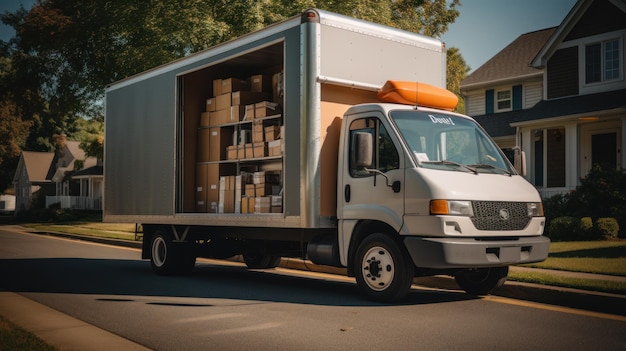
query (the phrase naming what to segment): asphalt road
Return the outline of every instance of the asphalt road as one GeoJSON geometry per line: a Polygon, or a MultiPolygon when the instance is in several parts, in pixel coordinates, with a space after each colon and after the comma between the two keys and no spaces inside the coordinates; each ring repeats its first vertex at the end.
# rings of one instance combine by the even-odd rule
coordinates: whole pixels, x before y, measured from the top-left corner
{"type": "Polygon", "coordinates": [[[237,263],[201,260],[191,276],[163,277],[153,275],[148,261],[141,261],[138,250],[0,230],[0,290],[14,292],[93,325],[155,350],[344,350],[367,349],[394,350],[611,350],[626,349],[626,320],[583,311],[499,297],[478,297],[454,291],[414,287],[408,300],[397,306],[369,302],[360,296],[352,279],[333,275],[285,270],[252,271],[237,263]]]}

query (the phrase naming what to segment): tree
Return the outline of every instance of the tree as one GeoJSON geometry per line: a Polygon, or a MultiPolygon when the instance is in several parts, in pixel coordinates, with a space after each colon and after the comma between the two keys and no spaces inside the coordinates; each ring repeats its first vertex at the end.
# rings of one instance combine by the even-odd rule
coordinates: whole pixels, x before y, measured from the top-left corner
{"type": "MultiPolygon", "coordinates": [[[[458,15],[459,0],[211,0],[146,1],[124,0],[111,1],[91,0],[38,0],[30,10],[22,8],[12,13],[0,14],[0,20],[15,29],[17,35],[8,42],[0,42],[0,87],[11,92],[1,95],[0,99],[20,114],[18,119],[31,128],[22,147],[35,151],[53,151],[52,135],[65,133],[72,140],[80,131],[80,117],[92,118],[102,116],[104,88],[113,82],[199,51],[300,13],[307,8],[319,8],[386,25],[431,36],[442,35],[458,15]]],[[[12,111],[14,122],[18,116],[12,111]]]]}
{"type": "Polygon", "coordinates": [[[465,112],[464,100],[460,92],[460,83],[467,75],[467,74],[471,69],[466,63],[460,53],[459,48],[452,47],[447,50],[447,61],[446,88],[456,94],[459,99],[459,102],[455,110],[456,112],[463,113],[465,112]]]}

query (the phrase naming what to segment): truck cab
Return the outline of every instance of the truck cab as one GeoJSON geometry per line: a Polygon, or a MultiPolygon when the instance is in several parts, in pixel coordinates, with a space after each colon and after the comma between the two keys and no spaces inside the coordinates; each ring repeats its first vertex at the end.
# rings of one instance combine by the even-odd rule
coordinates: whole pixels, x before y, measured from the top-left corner
{"type": "Polygon", "coordinates": [[[500,287],[508,275],[508,265],[541,261],[548,257],[549,239],[542,236],[545,222],[541,200],[536,189],[520,175],[485,131],[472,118],[444,110],[415,106],[383,103],[358,105],[349,109],[343,117],[338,174],[338,209],[339,251],[342,265],[348,266],[368,295],[374,298],[403,295],[413,276],[431,275],[437,272],[454,275],[461,288],[471,293],[486,294],[500,287]]]}

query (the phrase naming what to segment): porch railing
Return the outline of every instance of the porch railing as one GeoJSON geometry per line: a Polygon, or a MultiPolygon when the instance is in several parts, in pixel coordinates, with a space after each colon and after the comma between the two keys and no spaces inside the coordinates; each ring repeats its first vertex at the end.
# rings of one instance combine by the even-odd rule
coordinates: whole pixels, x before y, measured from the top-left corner
{"type": "Polygon", "coordinates": [[[100,198],[83,197],[77,196],[46,196],[46,208],[51,206],[53,204],[59,203],[61,208],[64,209],[93,210],[102,210],[102,199],[100,198]]]}

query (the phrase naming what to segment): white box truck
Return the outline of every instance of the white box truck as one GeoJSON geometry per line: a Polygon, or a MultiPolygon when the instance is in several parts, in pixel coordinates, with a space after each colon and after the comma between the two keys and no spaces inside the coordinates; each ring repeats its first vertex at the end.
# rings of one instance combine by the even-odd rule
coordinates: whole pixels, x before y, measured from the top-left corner
{"type": "Polygon", "coordinates": [[[549,240],[542,235],[545,221],[538,191],[519,174],[484,130],[471,118],[451,112],[456,102],[445,89],[446,52],[439,40],[311,8],[299,16],[112,84],[106,88],[104,222],[142,223],[144,232],[142,255],[158,274],[183,274],[193,269],[196,257],[225,258],[241,255],[249,268],[275,268],[283,257],[298,257],[323,265],[344,267],[370,299],[390,301],[407,295],[414,277],[441,274],[453,275],[462,289],[475,294],[487,294],[503,284],[511,264],[541,261],[547,257],[549,240]]]}

